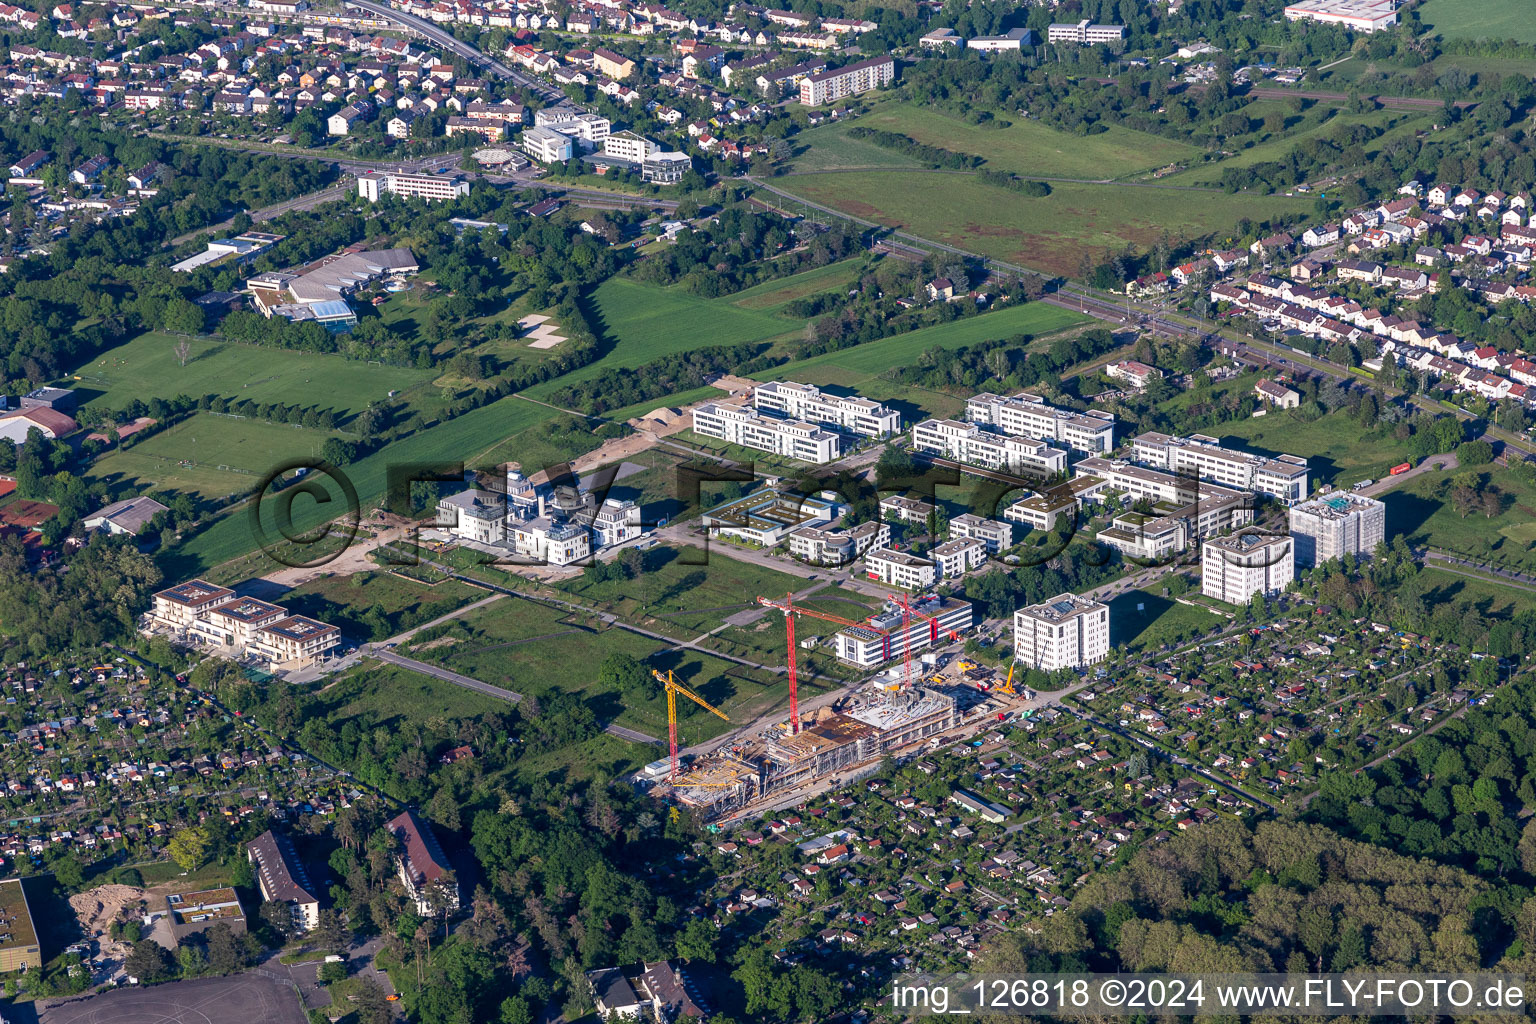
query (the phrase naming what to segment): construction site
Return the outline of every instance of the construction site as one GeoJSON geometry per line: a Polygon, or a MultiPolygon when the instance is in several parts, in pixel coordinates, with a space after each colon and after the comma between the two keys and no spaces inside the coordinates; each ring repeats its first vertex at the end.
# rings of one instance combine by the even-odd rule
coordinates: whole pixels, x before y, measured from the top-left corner
{"type": "MultiPolygon", "coordinates": [[[[914,673],[913,654],[959,636],[973,624],[970,604],[948,598],[920,598],[914,601],[902,596],[862,621],[845,619],[783,599],[758,598],[759,605],[781,611],[785,617],[790,694],[788,718],[701,757],[684,771],[679,768],[674,727],[670,761],[654,763],[648,777],[657,781],[652,795],[689,809],[706,821],[732,814],[765,799],[776,799],[837,773],[875,762],[887,755],[922,742],[961,725],[961,705],[955,696],[924,684],[914,673]],[[820,708],[802,723],[799,710],[795,618],[802,615],[844,626],[843,631],[830,640],[841,657],[852,637],[862,657],[843,657],[844,662],[870,667],[899,659],[900,665],[885,669],[868,684],[832,706],[820,708]]],[[[687,689],[658,674],[668,692],[670,717],[678,693],[720,717],[724,715],[687,689]]]]}

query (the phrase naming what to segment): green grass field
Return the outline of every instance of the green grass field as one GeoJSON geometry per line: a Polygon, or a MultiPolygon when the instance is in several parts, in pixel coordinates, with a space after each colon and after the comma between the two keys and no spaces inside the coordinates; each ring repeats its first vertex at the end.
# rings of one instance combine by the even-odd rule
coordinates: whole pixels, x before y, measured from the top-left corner
{"type": "MultiPolygon", "coordinates": [[[[1005,129],[990,129],[970,125],[943,111],[903,102],[882,103],[858,119],[857,125],[904,134],[923,144],[984,157],[988,168],[1033,176],[1105,180],[1154,169],[1198,157],[1199,150],[1188,144],[1115,126],[1102,133],[1082,137],[1055,129],[1038,121],[1018,119],[1005,129]]],[[[793,160],[796,171],[824,171],[842,168],[920,166],[902,154],[846,135],[852,125],[840,124],[815,128],[799,137],[810,150],[793,160]],[[869,149],[888,158],[872,159],[869,149]]]]}
{"type": "Polygon", "coordinates": [[[1527,43],[1536,42],[1536,19],[1532,18],[1531,5],[1525,0],[1427,0],[1418,11],[1424,28],[1448,38],[1463,39],[1505,39],[1527,43]]]}
{"type": "Polygon", "coordinates": [[[1137,652],[1160,649],[1164,645],[1176,645],[1203,634],[1212,628],[1227,622],[1224,618],[1203,608],[1181,603],[1147,590],[1132,590],[1109,600],[1111,642],[1115,647],[1137,652]]]}
{"type": "Polygon", "coordinates": [[[1305,422],[1285,412],[1271,411],[1265,416],[1221,425],[1219,432],[1224,439],[1236,439],[1250,450],[1270,454],[1286,453],[1306,457],[1310,462],[1312,484],[1323,483],[1346,486],[1365,479],[1379,479],[1406,457],[1404,446],[1390,437],[1365,432],[1356,421],[1343,413],[1329,414],[1311,422],[1305,422]]]}
{"type": "Polygon", "coordinates": [[[137,493],[154,489],[187,492],[207,501],[254,489],[264,475],[287,460],[316,456],[331,432],[208,413],[199,413],[130,448],[106,455],[94,463],[87,474],[88,481],[106,481],[116,494],[137,493]]]}
{"type": "MultiPolygon", "coordinates": [[[[566,385],[588,379],[607,370],[633,368],[671,354],[709,346],[770,340],[802,329],[805,321],[779,317],[767,311],[736,306],[729,297],[709,299],[696,296],[677,286],[663,288],[616,276],[600,284],[591,297],[607,336],[615,342],[611,350],[600,359],[569,374],[529,389],[530,396],[545,397],[566,385]]],[[[782,286],[793,278],[775,282],[782,286]]]]}
{"type": "MultiPolygon", "coordinates": [[[[1268,161],[1282,160],[1297,146],[1309,138],[1329,138],[1337,129],[1360,125],[1370,125],[1382,128],[1396,134],[1399,129],[1410,131],[1430,124],[1430,114],[1408,111],[1381,109],[1356,115],[1319,106],[1308,112],[1307,122],[1285,133],[1267,138],[1221,161],[1197,166],[1168,178],[1168,182],[1180,184],[1215,184],[1221,181],[1223,171],[1229,167],[1247,167],[1268,161]]],[[[1262,118],[1268,111],[1276,109],[1288,111],[1288,107],[1278,101],[1262,101],[1250,105],[1243,110],[1250,118],[1262,118]]],[[[1371,145],[1371,156],[1390,135],[1371,145]]]]}
{"type": "Polygon", "coordinates": [[[1536,531],[1531,527],[1536,518],[1536,488],[1526,485],[1498,466],[1484,466],[1477,469],[1505,497],[1501,513],[1490,518],[1477,510],[1463,518],[1448,498],[1448,481],[1462,470],[1426,472],[1381,496],[1386,505],[1389,536],[1402,532],[1414,546],[1427,545],[1480,560],[1528,571],[1536,570],[1536,531]]]}
{"type": "MultiPolygon", "coordinates": [[[[558,411],[510,396],[380,450],[345,468],[356,491],[364,514],[376,506],[385,494],[388,466],[462,461],[470,465],[485,465],[487,455],[505,439],[551,420],[570,418],[558,411]]],[[[246,555],[258,546],[248,521],[246,506],[242,505],[160,560],[168,576],[183,578],[201,573],[214,566],[246,555]]],[[[322,505],[302,498],[293,503],[293,529],[303,532],[336,517],[337,504],[322,505]]],[[[276,533],[272,501],[262,503],[262,522],[269,533],[276,533]]],[[[266,561],[260,571],[267,572],[279,567],[266,561]]]]}
{"type": "Polygon", "coordinates": [[[864,261],[857,259],[850,259],[805,271],[785,278],[767,281],[729,296],[730,304],[742,309],[776,313],[792,301],[836,289],[845,289],[856,282],[865,268],[864,261]]]}
{"type": "MultiPolygon", "coordinates": [[[[152,331],[115,348],[77,370],[73,376],[84,406],[122,407],[133,399],[211,394],[260,403],[276,402],[334,409],[346,415],[356,414],[372,401],[385,399],[391,390],[429,389],[434,372],[350,360],[341,356],[270,349],[202,338],[190,339],[192,355],[186,366],[181,366],[173,350],[178,338],[152,331]]],[[[420,395],[423,401],[436,396],[420,395]]]]}
{"type": "Polygon", "coordinates": [[[778,187],[862,218],[893,226],[967,250],[1060,274],[1077,274],[1084,252],[1096,258],[1132,242],[1145,252],[1163,235],[1191,239],[1213,236],[1220,245],[1242,217],[1261,224],[1279,213],[1310,209],[1310,200],[1135,186],[1056,183],[1049,197],[1030,199],[984,183],[972,175],[872,172],[794,175],[775,180],[778,187]]]}

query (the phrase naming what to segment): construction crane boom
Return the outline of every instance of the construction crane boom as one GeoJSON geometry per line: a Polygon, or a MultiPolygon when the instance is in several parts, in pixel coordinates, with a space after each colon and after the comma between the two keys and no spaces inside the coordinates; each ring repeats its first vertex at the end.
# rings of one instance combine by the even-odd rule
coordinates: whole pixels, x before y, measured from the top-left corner
{"type": "Polygon", "coordinates": [[[793,594],[789,593],[782,601],[761,596],[756,599],[760,605],[777,609],[784,613],[788,648],[787,663],[789,685],[791,734],[797,734],[801,730],[798,709],[798,673],[794,619],[795,615],[806,615],[846,627],[860,626],[866,628],[873,628],[866,622],[849,619],[803,606],[793,605],[793,594]]]}
{"type": "Polygon", "coordinates": [[[652,669],[652,675],[663,684],[666,693],[669,729],[670,774],[669,781],[675,781],[678,770],[678,757],[676,695],[681,694],[708,711],[725,721],[730,722],[729,717],[721,711],[687,688],[675,682],[670,668],[664,676],[660,671],[652,669]]]}

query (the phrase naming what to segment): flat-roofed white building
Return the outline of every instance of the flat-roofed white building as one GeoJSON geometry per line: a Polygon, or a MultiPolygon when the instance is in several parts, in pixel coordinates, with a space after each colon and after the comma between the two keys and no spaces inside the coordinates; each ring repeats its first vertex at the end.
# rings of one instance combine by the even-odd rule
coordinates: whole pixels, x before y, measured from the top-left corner
{"type": "Polygon", "coordinates": [[[818,464],[833,461],[841,451],[838,434],[812,424],[763,414],[754,409],[713,403],[695,407],[693,414],[693,428],[697,433],[741,446],[818,464]]]}
{"type": "Polygon", "coordinates": [[[789,381],[761,384],[752,392],[755,409],[786,418],[835,427],[853,434],[874,438],[890,437],[901,430],[900,412],[868,399],[827,395],[816,387],[789,381]]]}
{"type": "Polygon", "coordinates": [[[572,522],[540,516],[525,522],[512,522],[512,542],[517,553],[544,564],[563,566],[586,560],[591,554],[591,536],[585,526],[572,522]]]}
{"type": "Polygon", "coordinates": [[[1336,492],[1293,506],[1289,514],[1290,532],[1295,541],[1294,558],[1298,567],[1313,567],[1344,555],[1369,556],[1385,538],[1386,505],[1379,500],[1348,492],[1336,492]]]}
{"type": "Polygon", "coordinates": [[[600,549],[623,543],[641,536],[644,531],[641,508],[634,500],[609,498],[604,500],[593,517],[591,525],[593,548],[600,549]]]}
{"type": "Polygon", "coordinates": [[[519,145],[528,156],[541,163],[562,163],[570,160],[574,153],[574,145],[571,137],[548,128],[538,127],[531,127],[523,130],[519,138],[519,145]]]}
{"type": "Polygon", "coordinates": [[[844,629],[834,636],[834,647],[838,659],[867,669],[946,641],[970,628],[974,622],[974,609],[970,602],[956,598],[928,595],[911,600],[906,613],[897,603],[890,603],[868,620],[868,624],[844,629]]]}
{"type": "Polygon", "coordinates": [[[786,541],[792,533],[807,527],[822,527],[832,522],[842,510],[831,492],[822,492],[818,495],[800,495],[764,488],[747,496],[724,503],[704,513],[700,520],[709,534],[733,537],[766,547],[772,547],[786,541]]]}
{"type": "Polygon", "coordinates": [[[1008,397],[983,392],[968,399],[965,416],[973,423],[992,427],[1005,434],[1059,442],[1072,449],[1095,454],[1108,453],[1114,449],[1114,419],[1110,414],[1098,411],[1079,412],[1052,407],[1041,396],[1025,393],[1008,397]]]}
{"type": "Polygon", "coordinates": [[[314,663],[326,656],[329,651],[339,645],[341,637],[339,628],[305,616],[293,615],[279,620],[258,630],[249,646],[249,650],[261,654],[274,666],[295,667],[314,663]]]}
{"type": "Polygon", "coordinates": [[[1081,505],[1079,499],[1067,493],[1050,492],[1031,496],[1010,504],[1003,512],[1004,519],[1026,525],[1036,530],[1049,531],[1063,520],[1075,517],[1081,505]]]}
{"type": "Polygon", "coordinates": [[[179,629],[187,629],[208,612],[222,604],[234,600],[236,596],[233,590],[198,579],[193,579],[156,593],[153,598],[152,617],[164,625],[179,629]]]}
{"type": "Polygon", "coordinates": [[[499,544],[506,540],[506,501],[504,495],[478,489],[470,489],[459,493],[444,497],[438,502],[436,524],[459,538],[486,544],[499,544]]]}
{"type": "Polygon", "coordinates": [[[807,106],[816,106],[875,89],[894,80],[896,71],[894,58],[887,55],[864,60],[831,70],[809,75],[800,82],[799,91],[800,104],[807,106]]]}
{"type": "Polygon", "coordinates": [[[1108,606],[1074,594],[1064,593],[1043,603],[1018,609],[1014,617],[1014,644],[1016,657],[1031,667],[1047,671],[1064,668],[1078,668],[1096,663],[1107,657],[1110,648],[1108,606]]]}
{"type": "Polygon", "coordinates": [[[1087,19],[1074,23],[1054,23],[1048,26],[1048,42],[1053,43],[1068,42],[1087,45],[1122,41],[1126,35],[1126,29],[1123,25],[1096,24],[1087,19]]]}
{"type": "Polygon", "coordinates": [[[789,550],[792,556],[812,564],[841,566],[851,564],[871,549],[888,547],[892,540],[890,524],[882,522],[867,522],[844,529],[806,527],[789,534],[789,550]]]}
{"type": "Polygon", "coordinates": [[[1241,533],[1228,537],[1211,538],[1202,545],[1202,594],[1232,604],[1245,604],[1257,595],[1271,596],[1280,592],[1294,579],[1293,538],[1286,536],[1241,533]]]}
{"type": "Polygon", "coordinates": [[[1398,0],[1303,0],[1285,7],[1284,16],[1292,21],[1308,20],[1326,24],[1337,24],[1349,29],[1370,33],[1391,28],[1398,23],[1398,0]]]}
{"type": "Polygon", "coordinates": [[[926,528],[937,511],[936,506],[928,501],[907,497],[903,495],[888,495],[880,499],[879,506],[882,517],[894,515],[899,521],[926,528]]]}
{"type": "Polygon", "coordinates": [[[242,653],[255,642],[261,630],[287,617],[288,613],[285,608],[254,598],[237,598],[210,609],[190,627],[190,631],[217,645],[231,647],[242,653]]]}
{"type": "Polygon", "coordinates": [[[976,539],[982,541],[987,555],[994,555],[1013,546],[1013,526],[1010,522],[984,518],[971,513],[963,513],[952,518],[949,523],[951,537],[963,539],[976,539]]]}
{"type": "Polygon", "coordinates": [[[974,423],[943,419],[930,419],[915,425],[912,431],[913,446],[920,451],[989,469],[1036,475],[1052,475],[1066,471],[1067,452],[1034,437],[1014,436],[991,432],[974,423]]]}
{"type": "Polygon", "coordinates": [[[1114,518],[1110,526],[1100,531],[1096,537],[1099,542],[1116,549],[1126,558],[1144,561],[1159,561],[1184,551],[1188,548],[1190,532],[1188,524],[1175,516],[1152,516],[1130,511],[1114,518]]]}
{"type": "Polygon", "coordinates": [[[930,552],[939,579],[950,579],[962,576],[967,572],[983,564],[986,560],[986,545],[982,540],[973,538],[954,538],[934,546],[930,552]]]}
{"type": "Polygon", "coordinates": [[[933,561],[904,552],[886,548],[876,548],[869,551],[865,557],[866,574],[869,578],[891,586],[912,590],[918,590],[933,586],[937,579],[937,568],[933,561]]]}
{"type": "Polygon", "coordinates": [[[384,193],[405,198],[419,198],[429,201],[450,201],[462,195],[467,195],[471,189],[467,180],[450,175],[441,175],[370,171],[358,176],[358,196],[375,203],[384,193]]]}
{"type": "Polygon", "coordinates": [[[1133,459],[1146,465],[1192,476],[1236,489],[1269,495],[1288,504],[1303,500],[1308,492],[1308,465],[1306,460],[1298,456],[1283,454],[1276,457],[1266,457],[1223,447],[1216,438],[1199,434],[1182,437],[1149,431],[1133,439],[1133,459]]]}

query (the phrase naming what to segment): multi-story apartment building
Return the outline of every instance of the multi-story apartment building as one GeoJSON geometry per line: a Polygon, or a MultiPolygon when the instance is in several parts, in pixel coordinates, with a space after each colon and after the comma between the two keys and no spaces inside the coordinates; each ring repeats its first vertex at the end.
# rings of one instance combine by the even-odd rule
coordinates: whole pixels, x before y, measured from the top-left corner
{"type": "Polygon", "coordinates": [[[789,534],[789,550],[792,556],[813,564],[842,566],[850,564],[872,549],[888,547],[892,540],[890,524],[882,522],[867,522],[844,529],[806,527],[789,534]]]}
{"type": "Polygon", "coordinates": [[[1202,493],[1200,499],[1179,507],[1166,502],[1156,502],[1153,515],[1131,512],[1117,516],[1109,527],[1099,532],[1097,540],[1120,551],[1125,557],[1147,561],[1158,561],[1184,551],[1197,539],[1253,522],[1254,514],[1251,501],[1247,495],[1221,489],[1221,494],[1202,493]]]}
{"type": "Polygon", "coordinates": [[[419,198],[429,201],[450,201],[459,196],[468,194],[470,187],[466,180],[450,175],[416,174],[370,171],[357,177],[358,196],[375,203],[383,193],[408,198],[419,198]]]}
{"type": "Polygon", "coordinates": [[[640,536],[644,529],[640,507],[633,500],[605,499],[594,515],[591,526],[594,547],[599,549],[626,542],[640,536]]]}
{"type": "Polygon", "coordinates": [[[153,598],[152,617],[161,624],[176,629],[187,630],[208,612],[220,605],[236,599],[234,591],[199,579],[193,579],[156,593],[153,598]]]}
{"type": "Polygon", "coordinates": [[[918,590],[933,586],[937,579],[937,569],[934,562],[908,553],[887,548],[874,548],[865,555],[866,576],[885,584],[910,590],[918,590]]]}
{"type": "Polygon", "coordinates": [[[1013,526],[1010,522],[983,518],[971,513],[963,513],[952,518],[949,523],[950,537],[962,539],[976,539],[982,541],[987,555],[994,555],[1013,546],[1013,526]]]}
{"type": "Polygon", "coordinates": [[[1003,512],[1003,519],[1023,524],[1037,530],[1048,531],[1054,528],[1058,522],[1075,517],[1081,505],[1080,500],[1069,493],[1049,492],[1030,496],[1010,504],[1003,512]]]}
{"type": "Polygon", "coordinates": [[[447,860],[429,824],[420,818],[414,811],[408,809],[385,824],[385,829],[395,837],[397,845],[394,858],[398,874],[409,897],[415,901],[417,912],[425,917],[457,911],[460,904],[459,890],[447,860]]]}
{"type": "Polygon", "coordinates": [[[1295,541],[1294,560],[1298,567],[1313,567],[1347,554],[1369,556],[1385,538],[1386,505],[1381,501],[1352,493],[1336,492],[1293,506],[1289,514],[1290,532],[1295,541]]]}
{"type": "Polygon", "coordinates": [[[989,469],[1028,474],[1032,476],[1046,476],[1064,472],[1067,466],[1067,453],[1036,438],[999,434],[984,429],[977,424],[945,419],[930,419],[915,425],[912,431],[913,446],[920,451],[989,469]]]}
{"type": "Polygon", "coordinates": [[[602,142],[604,155],[637,164],[642,164],[660,152],[662,148],[659,144],[632,131],[625,130],[607,135],[602,142]]]}
{"type": "Polygon", "coordinates": [[[901,430],[900,412],[873,401],[857,397],[840,397],[826,394],[816,387],[789,381],[760,384],[753,392],[754,407],[761,412],[768,412],[783,417],[836,428],[862,437],[887,438],[901,430]]]}
{"type": "Polygon", "coordinates": [[[1078,668],[1095,663],[1107,657],[1110,648],[1108,606],[1074,594],[1064,593],[1043,603],[1018,609],[1014,617],[1014,638],[1015,656],[1029,666],[1048,671],[1063,668],[1078,668]]]}
{"type": "Polygon", "coordinates": [[[234,647],[241,652],[255,640],[259,631],[287,617],[288,613],[284,608],[253,598],[238,598],[211,609],[190,627],[189,631],[218,646],[234,647]]]}
{"type": "Polygon", "coordinates": [[[1171,504],[1180,507],[1191,503],[1206,495],[1222,495],[1238,493],[1227,488],[1201,482],[1193,477],[1140,466],[1119,459],[1089,458],[1081,461],[1074,467],[1075,479],[1095,478],[1103,481],[1106,489],[1123,492],[1133,501],[1143,499],[1171,504]]]}
{"type": "Polygon", "coordinates": [[[895,60],[889,56],[881,56],[853,63],[839,68],[810,75],[801,80],[799,98],[802,105],[817,106],[875,89],[895,79],[895,60]]]}
{"type": "Polygon", "coordinates": [[[839,438],[837,434],[812,424],[762,414],[754,409],[710,403],[695,408],[693,415],[693,429],[698,433],[750,448],[813,463],[826,463],[836,458],[840,452],[839,438]]]}
{"type": "Polygon", "coordinates": [[[6,926],[0,934],[0,972],[8,973],[33,969],[41,970],[42,964],[40,940],[20,878],[0,880],[0,911],[6,926]]]}
{"type": "Polygon", "coordinates": [[[258,630],[247,649],[264,657],[273,665],[301,666],[313,663],[340,644],[341,636],[339,628],[301,615],[290,615],[258,630]]]}
{"type": "Polygon", "coordinates": [[[540,564],[564,566],[585,560],[591,555],[591,537],[586,527],[577,523],[540,516],[531,520],[511,523],[513,546],[517,553],[540,564]]]}
{"type": "Polygon", "coordinates": [[[1202,545],[1202,594],[1234,605],[1246,604],[1256,595],[1269,596],[1280,592],[1294,579],[1293,538],[1286,536],[1243,533],[1227,537],[1212,538],[1202,545]]]}
{"type": "Polygon", "coordinates": [[[1289,504],[1305,499],[1308,491],[1308,464],[1304,458],[1284,454],[1270,458],[1223,447],[1216,438],[1196,434],[1185,438],[1149,431],[1133,439],[1133,459],[1146,465],[1192,476],[1241,490],[1269,495],[1289,504]]]}
{"type": "Polygon", "coordinates": [[[974,609],[969,602],[951,597],[926,596],[911,602],[905,612],[898,604],[889,603],[865,625],[846,628],[834,636],[836,656],[843,661],[866,669],[940,643],[962,633],[974,624],[974,609]]]}
{"type": "Polygon", "coordinates": [[[506,501],[504,495],[478,489],[471,489],[457,494],[443,497],[438,503],[436,525],[460,538],[485,544],[499,544],[506,540],[506,501]]]}
{"type": "Polygon", "coordinates": [[[1049,25],[1047,38],[1049,43],[1059,43],[1068,42],[1087,45],[1122,41],[1126,35],[1126,27],[1120,25],[1096,24],[1086,19],[1075,23],[1054,23],[1049,25]]]}
{"type": "Polygon", "coordinates": [[[933,547],[930,553],[939,579],[954,579],[983,564],[986,560],[987,551],[985,542],[979,539],[969,538],[954,538],[933,547]]]}
{"type": "Polygon", "coordinates": [[[1050,406],[1041,396],[1024,393],[1008,397],[983,392],[968,399],[965,416],[973,423],[992,427],[1005,434],[1060,442],[1075,450],[1096,454],[1108,453],[1114,449],[1114,419],[1110,414],[1094,410],[1082,413],[1050,406]]]}
{"type": "Polygon", "coordinates": [[[268,830],[247,844],[248,859],[254,867],[260,893],[264,901],[285,903],[289,906],[295,931],[306,932],[318,926],[319,900],[290,839],[285,835],[268,830]]]}
{"type": "Polygon", "coordinates": [[[880,499],[879,507],[882,517],[893,515],[900,521],[917,526],[926,527],[937,510],[936,506],[929,502],[900,495],[888,495],[880,499]]]}

